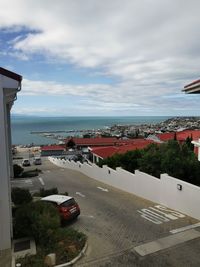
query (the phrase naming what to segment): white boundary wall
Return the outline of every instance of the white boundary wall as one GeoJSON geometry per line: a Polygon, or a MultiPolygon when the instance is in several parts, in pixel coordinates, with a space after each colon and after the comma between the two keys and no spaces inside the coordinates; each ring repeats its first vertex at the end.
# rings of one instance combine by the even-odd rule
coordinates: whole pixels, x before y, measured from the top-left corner
{"type": "Polygon", "coordinates": [[[160,179],[154,177],[145,173],[136,170],[134,174],[124,170],[121,168],[117,168],[114,170],[104,165],[102,168],[99,167],[95,164],[90,164],[92,165],[86,163],[82,164],[81,163],[57,158],[49,157],[48,159],[57,166],[74,170],[81,172],[89,177],[110,185],[117,188],[136,195],[149,200],[166,206],[173,209],[178,210],[192,217],[196,218],[200,220],[200,187],[193,185],[175,178],[171,177],[166,174],[161,174],[160,179]],[[182,190],[177,189],[179,184],[182,188],[182,190]]]}

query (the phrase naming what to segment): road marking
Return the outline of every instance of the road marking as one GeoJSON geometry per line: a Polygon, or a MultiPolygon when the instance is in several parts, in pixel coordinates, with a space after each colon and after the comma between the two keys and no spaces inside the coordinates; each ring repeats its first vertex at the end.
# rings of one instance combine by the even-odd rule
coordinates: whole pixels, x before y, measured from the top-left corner
{"type": "Polygon", "coordinates": [[[156,224],[160,224],[164,222],[168,222],[171,220],[176,220],[179,218],[183,218],[186,216],[176,211],[169,209],[166,207],[160,205],[156,205],[153,207],[149,207],[146,209],[137,210],[137,212],[141,214],[141,217],[156,224]]]}
{"type": "Polygon", "coordinates": [[[200,223],[195,223],[197,224],[188,225],[184,227],[178,228],[170,231],[170,233],[174,234],[185,231],[191,229],[198,227],[200,227],[200,223]]]}
{"type": "Polygon", "coordinates": [[[33,183],[31,179],[26,179],[28,180],[22,179],[24,180],[13,180],[15,181],[12,180],[11,182],[12,186],[23,187],[32,187],[33,185],[33,183]]]}
{"type": "Polygon", "coordinates": [[[187,217],[185,215],[177,211],[175,211],[164,206],[159,205],[155,205],[155,207],[164,211],[172,213],[173,215],[179,217],[180,218],[182,218],[187,217]]]}
{"type": "Polygon", "coordinates": [[[26,182],[25,183],[33,184],[31,183],[33,182],[29,179],[28,179],[24,181],[26,182]]]}
{"type": "Polygon", "coordinates": [[[66,169],[61,169],[59,170],[64,171],[66,169]]]}
{"type": "Polygon", "coordinates": [[[141,217],[145,219],[154,223],[155,224],[162,224],[162,222],[154,217],[153,216],[149,216],[149,215],[144,213],[140,211],[137,211],[142,214],[141,217]]]}
{"type": "Polygon", "coordinates": [[[48,170],[45,172],[49,173],[52,171],[48,170]]]}
{"type": "Polygon", "coordinates": [[[96,187],[99,189],[105,192],[108,192],[108,189],[107,189],[100,187],[96,187]]]}
{"type": "Polygon", "coordinates": [[[162,238],[159,239],[155,241],[151,242],[135,247],[134,249],[139,255],[144,256],[160,251],[185,242],[200,237],[200,232],[192,229],[181,233],[179,233],[162,238]]]}
{"type": "Polygon", "coordinates": [[[82,197],[85,197],[85,195],[80,192],[76,192],[76,194],[82,197]]]}
{"type": "Polygon", "coordinates": [[[93,218],[95,217],[92,215],[84,215],[83,214],[79,215],[82,217],[93,218]]]}
{"type": "Polygon", "coordinates": [[[15,180],[12,180],[11,183],[32,183],[32,180],[30,179],[19,179],[15,180]]]}
{"type": "Polygon", "coordinates": [[[42,178],[40,176],[38,179],[43,186],[45,185],[45,184],[42,178]]]}

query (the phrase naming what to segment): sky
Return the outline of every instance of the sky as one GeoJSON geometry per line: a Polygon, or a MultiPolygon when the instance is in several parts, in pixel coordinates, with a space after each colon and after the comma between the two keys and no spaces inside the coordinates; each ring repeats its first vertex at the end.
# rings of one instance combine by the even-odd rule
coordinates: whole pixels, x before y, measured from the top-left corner
{"type": "Polygon", "coordinates": [[[188,95],[181,91],[186,84],[200,78],[199,68],[200,62],[200,18],[199,14],[200,6],[200,0],[136,0],[132,1],[128,0],[37,0],[0,0],[0,66],[15,72],[23,76],[22,89],[12,109],[13,114],[45,116],[157,116],[200,116],[200,95],[188,95]]]}

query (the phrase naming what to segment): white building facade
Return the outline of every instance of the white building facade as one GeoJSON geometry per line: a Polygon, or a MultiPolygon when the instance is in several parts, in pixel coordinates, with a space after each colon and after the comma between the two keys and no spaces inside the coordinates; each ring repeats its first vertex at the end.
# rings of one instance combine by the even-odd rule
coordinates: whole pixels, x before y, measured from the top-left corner
{"type": "MultiPolygon", "coordinates": [[[[199,79],[195,81],[194,81],[189,84],[186,85],[182,91],[188,94],[200,94],[200,79],[199,79]]],[[[200,139],[197,141],[192,141],[192,144],[194,144],[194,146],[198,148],[198,159],[200,162],[200,139]]]]}
{"type": "Polygon", "coordinates": [[[11,249],[12,227],[11,200],[10,179],[13,175],[12,155],[11,150],[12,150],[11,143],[11,138],[10,115],[10,111],[13,104],[16,99],[17,93],[21,88],[22,76],[7,70],[3,68],[0,68],[0,266],[5,266],[3,267],[11,266],[11,249]]]}

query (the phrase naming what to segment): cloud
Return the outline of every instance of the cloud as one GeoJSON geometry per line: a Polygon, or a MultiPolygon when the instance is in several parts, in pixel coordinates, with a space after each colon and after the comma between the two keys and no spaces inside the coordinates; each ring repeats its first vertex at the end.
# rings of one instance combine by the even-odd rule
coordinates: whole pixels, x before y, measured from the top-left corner
{"type": "Polygon", "coordinates": [[[182,0],[170,0],[166,1],[154,0],[133,1],[125,0],[108,0],[96,1],[90,0],[78,1],[61,0],[55,6],[55,1],[51,0],[27,0],[9,1],[1,1],[0,18],[0,28],[10,30],[19,31],[19,36],[14,38],[10,44],[13,50],[10,54],[24,60],[28,60],[30,56],[41,54],[49,60],[50,58],[63,63],[71,64],[80,68],[88,68],[96,73],[97,67],[102,75],[113,77],[118,81],[114,85],[100,84],[82,84],[78,85],[62,84],[56,81],[38,81],[24,80],[22,94],[35,95],[45,94],[54,95],[73,95],[91,101],[110,103],[113,110],[118,103],[118,109],[128,109],[132,110],[135,105],[142,109],[155,109],[155,105],[159,104],[161,109],[182,107],[177,101],[176,96],[184,85],[199,76],[199,66],[200,56],[199,43],[200,37],[199,29],[200,19],[199,14],[200,2],[196,0],[182,2],[182,0]],[[20,31],[24,28],[28,30],[24,33],[20,31]],[[168,99],[164,96],[173,96],[168,99]]]}
{"type": "Polygon", "coordinates": [[[23,79],[23,89],[19,94],[19,98],[23,96],[30,97],[41,97],[41,99],[48,98],[48,107],[45,106],[45,101],[38,101],[36,109],[36,103],[32,104],[28,104],[29,108],[26,108],[22,105],[14,105],[14,113],[26,113],[26,109],[28,114],[49,114],[68,115],[80,114],[85,115],[134,115],[157,115],[155,114],[163,115],[179,115],[178,111],[191,114],[192,110],[198,115],[199,105],[199,101],[197,97],[193,95],[188,95],[187,97],[178,90],[178,94],[174,92],[174,85],[172,82],[172,90],[165,88],[161,91],[159,91],[160,85],[149,85],[143,88],[141,85],[134,85],[131,81],[124,83],[108,85],[106,84],[89,84],[79,85],[60,83],[53,81],[44,81],[23,79]],[[64,100],[65,98],[64,104],[55,98],[60,97],[64,100]],[[132,90],[133,86],[135,90],[132,90]]]}

